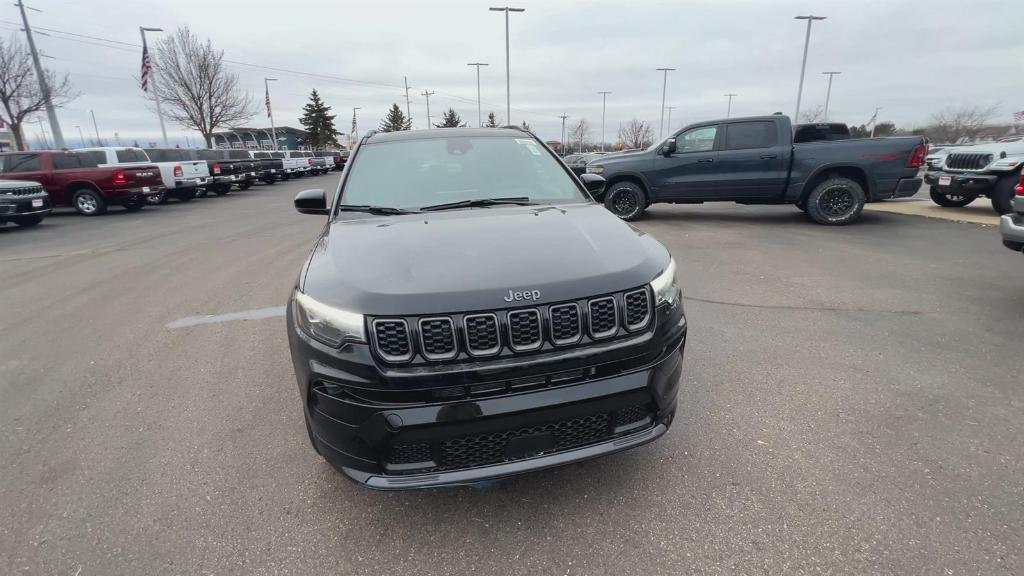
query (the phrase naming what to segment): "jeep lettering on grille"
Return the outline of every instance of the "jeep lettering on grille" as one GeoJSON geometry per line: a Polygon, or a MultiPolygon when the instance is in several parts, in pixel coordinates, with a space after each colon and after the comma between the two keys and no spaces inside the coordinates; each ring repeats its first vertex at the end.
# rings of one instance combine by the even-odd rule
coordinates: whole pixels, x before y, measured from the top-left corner
{"type": "Polygon", "coordinates": [[[529,300],[536,301],[540,299],[541,294],[539,290],[531,290],[517,291],[509,290],[508,295],[503,298],[506,302],[522,301],[529,300]]]}

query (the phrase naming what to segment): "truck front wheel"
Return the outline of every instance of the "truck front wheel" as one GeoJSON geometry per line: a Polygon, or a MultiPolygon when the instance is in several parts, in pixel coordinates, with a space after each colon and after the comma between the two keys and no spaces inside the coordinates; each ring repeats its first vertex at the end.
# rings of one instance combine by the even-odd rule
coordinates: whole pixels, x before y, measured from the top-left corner
{"type": "Polygon", "coordinates": [[[621,181],[611,185],[605,194],[604,201],[606,208],[621,219],[627,221],[637,220],[643,213],[646,208],[646,197],[642,189],[637,184],[627,181],[621,181]]]}
{"type": "Polygon", "coordinates": [[[993,209],[1001,215],[1012,213],[1013,211],[1012,201],[1013,202],[1015,184],[1020,181],[1020,174],[1015,172],[1012,176],[1005,176],[999,179],[993,187],[989,195],[993,209]]]}
{"type": "Polygon", "coordinates": [[[969,205],[978,197],[974,195],[963,195],[943,192],[938,188],[933,185],[930,189],[930,196],[934,203],[943,207],[963,207],[969,205]]]}
{"type": "Polygon", "coordinates": [[[856,182],[850,179],[841,177],[833,177],[822,182],[813,189],[806,200],[806,212],[816,223],[827,225],[847,225],[858,219],[864,207],[866,198],[863,188],[856,182]]]}

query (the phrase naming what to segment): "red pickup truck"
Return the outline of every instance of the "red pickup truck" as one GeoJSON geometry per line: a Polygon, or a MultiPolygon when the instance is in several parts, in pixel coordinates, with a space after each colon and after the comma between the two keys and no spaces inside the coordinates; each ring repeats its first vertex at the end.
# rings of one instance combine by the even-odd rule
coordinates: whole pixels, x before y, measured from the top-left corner
{"type": "Polygon", "coordinates": [[[144,208],[148,196],[158,195],[165,189],[157,166],[143,165],[99,167],[95,156],[91,154],[57,150],[51,151],[13,152],[0,154],[0,178],[31,181],[41,184],[50,197],[52,203],[70,205],[83,215],[92,216],[104,213],[109,205],[120,205],[129,211],[144,208]]]}

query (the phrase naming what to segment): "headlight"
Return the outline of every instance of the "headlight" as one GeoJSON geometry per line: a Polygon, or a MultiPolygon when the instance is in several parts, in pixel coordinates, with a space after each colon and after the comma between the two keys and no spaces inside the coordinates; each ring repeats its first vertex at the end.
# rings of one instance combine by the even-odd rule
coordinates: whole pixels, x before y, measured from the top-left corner
{"type": "Polygon", "coordinates": [[[300,292],[296,292],[293,301],[293,311],[296,322],[304,332],[316,340],[333,347],[337,347],[346,342],[366,342],[364,318],[362,314],[351,312],[328,306],[300,292]]]}
{"type": "Polygon", "coordinates": [[[649,283],[655,296],[655,302],[656,306],[666,303],[674,306],[680,294],[680,291],[676,277],[676,266],[674,259],[670,258],[669,264],[663,272],[649,283]]]}
{"type": "Polygon", "coordinates": [[[586,168],[586,172],[594,174],[602,174],[604,171],[604,166],[598,165],[594,166],[589,164],[586,168]]]}

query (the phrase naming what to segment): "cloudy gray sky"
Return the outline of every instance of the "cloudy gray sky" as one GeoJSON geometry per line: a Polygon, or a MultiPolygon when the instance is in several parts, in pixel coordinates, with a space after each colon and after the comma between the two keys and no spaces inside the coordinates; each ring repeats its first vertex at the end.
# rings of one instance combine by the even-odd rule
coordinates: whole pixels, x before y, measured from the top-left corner
{"type": "MultiPolygon", "coordinates": [[[[829,17],[813,27],[804,93],[804,109],[825,102],[825,69],[842,71],[834,83],[830,119],[855,124],[865,123],[877,105],[884,108],[879,118],[904,126],[923,125],[934,110],[964,104],[998,105],[997,121],[1009,122],[1013,111],[1024,109],[1024,35],[1019,32],[1019,0],[980,2],[934,0],[929,2],[748,0],[575,2],[522,0],[512,5],[526,8],[526,13],[511,15],[512,121],[527,121],[542,138],[559,138],[560,114],[589,119],[595,139],[600,134],[601,90],[609,90],[606,126],[610,140],[621,122],[636,117],[658,124],[661,96],[660,66],[677,68],[669,74],[667,106],[674,106],[672,126],[726,114],[725,92],[735,92],[734,116],[794,111],[805,24],[792,16],[811,12],[829,17]]],[[[430,100],[433,117],[450,106],[475,125],[475,73],[467,62],[489,62],[482,72],[483,109],[505,116],[504,19],[484,1],[389,2],[385,1],[286,1],[30,0],[42,13],[29,13],[33,27],[51,30],[36,39],[50,66],[69,73],[81,96],[58,113],[68,142],[77,144],[77,125],[90,134],[89,110],[94,108],[102,136],[143,143],[157,139],[160,130],[137,85],[139,49],[138,25],[170,29],[186,23],[225,52],[226,58],[249,65],[231,65],[257,101],[262,100],[264,75],[281,79],[271,87],[277,125],[294,125],[310,90],[316,88],[338,114],[339,129],[348,132],[353,107],[357,105],[360,132],[376,126],[392,102],[403,102],[402,76],[408,76],[415,128],[427,125],[423,89],[437,92],[430,100]],[[295,73],[263,69],[258,66],[286,69],[295,73]]],[[[18,10],[9,4],[0,10],[0,33],[18,35],[18,10]]],[[[185,130],[170,126],[171,136],[184,143],[185,130]]],[[[268,126],[264,114],[256,115],[251,125],[268,126]]]]}

